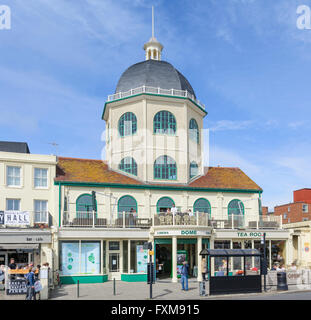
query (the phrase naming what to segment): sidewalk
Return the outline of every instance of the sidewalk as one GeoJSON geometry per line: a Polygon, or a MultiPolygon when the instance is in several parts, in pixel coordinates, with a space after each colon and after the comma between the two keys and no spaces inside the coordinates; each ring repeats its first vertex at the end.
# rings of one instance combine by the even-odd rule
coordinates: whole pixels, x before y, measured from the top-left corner
{"type": "MultiPolygon", "coordinates": [[[[77,295],[77,285],[64,285],[60,288],[55,288],[50,294],[50,300],[148,300],[150,287],[144,282],[131,282],[116,281],[116,295],[113,294],[113,281],[109,281],[104,283],[84,284],[79,284],[79,298],[77,295]]],[[[164,280],[158,281],[152,286],[153,294],[153,300],[211,300],[234,299],[265,299],[265,298],[287,294],[296,293],[310,292],[310,290],[296,290],[282,291],[270,290],[267,292],[248,294],[221,295],[213,296],[199,296],[199,283],[195,280],[189,279],[189,291],[181,291],[181,283],[173,283],[169,280],[164,280]]],[[[0,291],[0,300],[25,300],[25,295],[19,295],[5,296],[4,291],[0,291]]]]}

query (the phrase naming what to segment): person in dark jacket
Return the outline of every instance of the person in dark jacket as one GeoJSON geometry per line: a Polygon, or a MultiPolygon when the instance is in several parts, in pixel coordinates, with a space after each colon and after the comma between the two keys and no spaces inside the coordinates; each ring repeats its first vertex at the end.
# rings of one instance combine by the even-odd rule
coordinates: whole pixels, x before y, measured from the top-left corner
{"type": "Polygon", "coordinates": [[[26,279],[27,289],[26,300],[36,300],[36,298],[34,286],[36,279],[35,280],[35,275],[33,271],[33,267],[30,267],[29,269],[29,273],[27,274],[26,279]]]}
{"type": "Polygon", "coordinates": [[[184,260],[183,265],[181,269],[181,278],[182,290],[188,291],[188,280],[189,266],[187,261],[185,261],[184,260]]]}

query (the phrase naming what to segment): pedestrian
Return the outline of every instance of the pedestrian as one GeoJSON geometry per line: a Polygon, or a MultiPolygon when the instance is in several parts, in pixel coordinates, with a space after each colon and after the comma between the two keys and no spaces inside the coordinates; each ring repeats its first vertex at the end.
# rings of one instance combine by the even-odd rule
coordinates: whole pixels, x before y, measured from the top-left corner
{"type": "MultiPolygon", "coordinates": [[[[15,260],[16,259],[12,258],[11,257],[10,262],[8,266],[10,270],[16,270],[17,266],[16,265],[15,260]]],[[[16,274],[11,274],[10,277],[10,279],[15,280],[16,278],[16,274]]]]}
{"type": "Polygon", "coordinates": [[[286,271],[283,264],[282,264],[278,267],[277,267],[276,271],[277,269],[277,272],[285,272],[286,271]]]}
{"type": "Polygon", "coordinates": [[[184,261],[181,269],[181,278],[182,290],[187,291],[188,291],[188,279],[189,265],[187,261],[184,261]]]}
{"type": "Polygon", "coordinates": [[[206,281],[206,275],[207,269],[206,262],[206,258],[202,258],[201,264],[201,268],[202,276],[203,281],[206,281]]]}
{"type": "MultiPolygon", "coordinates": [[[[40,280],[40,271],[41,265],[37,265],[35,275],[35,282],[40,280]]],[[[40,297],[40,291],[36,292],[35,291],[36,300],[41,300],[40,297]]]]}
{"type": "Polygon", "coordinates": [[[173,203],[171,210],[172,215],[175,216],[177,212],[177,209],[173,203]]]}
{"type": "Polygon", "coordinates": [[[190,217],[194,216],[193,211],[192,213],[191,209],[188,209],[188,214],[190,217]]]}
{"type": "Polygon", "coordinates": [[[26,300],[36,300],[36,296],[34,287],[35,281],[35,275],[33,271],[33,267],[31,267],[29,268],[29,272],[26,276],[26,285],[27,287],[26,300]]]}
{"type": "Polygon", "coordinates": [[[292,263],[290,268],[288,269],[291,271],[297,271],[297,267],[295,263],[292,263]]]}
{"type": "Polygon", "coordinates": [[[5,290],[5,285],[4,287],[5,281],[5,267],[6,266],[2,265],[0,267],[0,283],[3,290],[5,290]]]}

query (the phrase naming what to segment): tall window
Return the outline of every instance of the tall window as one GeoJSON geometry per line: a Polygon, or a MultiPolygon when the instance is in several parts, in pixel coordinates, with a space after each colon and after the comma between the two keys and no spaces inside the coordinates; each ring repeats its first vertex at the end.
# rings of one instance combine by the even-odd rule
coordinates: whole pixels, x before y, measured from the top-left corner
{"type": "Polygon", "coordinates": [[[177,168],[176,163],[174,159],[168,156],[164,155],[157,158],[154,164],[154,177],[155,179],[176,180],[177,178],[177,168]]]}
{"type": "Polygon", "coordinates": [[[127,157],[123,159],[122,159],[119,165],[119,170],[121,170],[123,171],[137,176],[137,164],[135,160],[131,157],[127,157]]]}
{"type": "Polygon", "coordinates": [[[92,196],[89,194],[84,194],[80,196],[79,196],[77,200],[76,201],[76,210],[77,218],[92,218],[92,212],[93,208],[92,201],[92,196]]]}
{"type": "Polygon", "coordinates": [[[207,213],[210,217],[211,213],[211,208],[210,204],[208,200],[204,198],[201,198],[196,200],[193,206],[193,212],[202,212],[207,213]]]}
{"type": "Polygon", "coordinates": [[[193,162],[190,163],[190,179],[198,175],[198,167],[197,163],[193,161],[193,162]]]}
{"type": "Polygon", "coordinates": [[[199,143],[199,130],[198,125],[195,119],[192,118],[190,121],[189,126],[189,136],[190,138],[198,143],[199,143]]]}
{"type": "Polygon", "coordinates": [[[34,184],[35,188],[47,188],[48,184],[48,179],[47,177],[48,169],[35,168],[34,171],[34,184]]]}
{"type": "Polygon", "coordinates": [[[160,111],[155,115],[154,120],[154,133],[159,134],[169,134],[174,135],[176,132],[176,120],[174,116],[171,112],[165,111],[160,111]]]}
{"type": "Polygon", "coordinates": [[[163,197],[159,199],[157,203],[157,212],[166,212],[169,207],[171,209],[173,205],[175,205],[174,201],[171,198],[167,197],[163,197]]]}
{"type": "Polygon", "coordinates": [[[6,210],[11,211],[20,211],[20,199],[7,199],[6,202],[6,210]]]}
{"type": "Polygon", "coordinates": [[[228,214],[229,216],[234,215],[244,215],[244,206],[242,202],[242,201],[235,199],[236,200],[232,200],[228,205],[228,214]]]}
{"type": "Polygon", "coordinates": [[[19,167],[12,166],[8,166],[7,169],[7,186],[20,186],[21,184],[21,168],[19,167]]]}
{"type": "Polygon", "coordinates": [[[128,113],[123,114],[120,119],[119,122],[119,131],[121,137],[135,134],[137,130],[137,119],[134,113],[130,112],[126,112],[128,113]]]}
{"type": "Polygon", "coordinates": [[[125,212],[133,212],[131,211],[137,212],[137,203],[135,199],[131,196],[127,195],[120,198],[118,202],[118,212],[121,213],[124,211],[125,212]]]}
{"type": "Polygon", "coordinates": [[[48,223],[48,216],[47,212],[48,208],[47,209],[48,202],[44,200],[34,200],[35,219],[35,222],[48,223]]]}

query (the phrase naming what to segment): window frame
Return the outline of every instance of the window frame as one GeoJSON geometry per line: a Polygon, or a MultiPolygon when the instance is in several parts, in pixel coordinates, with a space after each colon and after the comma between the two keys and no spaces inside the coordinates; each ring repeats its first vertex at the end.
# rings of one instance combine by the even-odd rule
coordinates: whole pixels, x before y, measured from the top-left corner
{"type": "Polygon", "coordinates": [[[189,178],[191,179],[198,176],[199,174],[199,167],[197,163],[198,162],[193,161],[190,163],[189,170],[189,178]],[[194,164],[196,165],[197,173],[197,174],[192,176],[191,173],[191,168],[192,170],[191,166],[194,164]]]}
{"type": "Polygon", "coordinates": [[[34,167],[33,170],[33,185],[34,189],[49,189],[49,168],[41,167],[34,167]],[[43,180],[42,176],[42,174],[40,178],[36,178],[36,170],[41,170],[39,171],[46,170],[46,186],[36,186],[36,179],[38,179],[43,180]]]}
{"type": "MultiPolygon", "coordinates": [[[[23,187],[23,183],[22,166],[18,165],[17,165],[11,164],[13,165],[6,165],[6,187],[13,188],[21,188],[23,187]],[[19,170],[19,185],[15,184],[9,184],[9,168],[18,168],[19,170]]],[[[14,177],[12,177],[10,178],[17,179],[15,175],[14,177]]]]}
{"type": "Polygon", "coordinates": [[[154,162],[153,168],[154,174],[154,180],[168,180],[173,181],[177,180],[177,164],[174,158],[171,157],[167,155],[161,155],[163,156],[159,156],[154,162]],[[174,162],[175,168],[170,167],[170,164],[168,163],[167,162],[168,159],[172,159],[174,162]],[[165,160],[163,164],[156,164],[157,160],[161,159],[162,158],[166,159],[166,163],[165,164],[165,160]],[[160,177],[158,177],[156,173],[157,173],[158,170],[160,170],[160,177]],[[167,172],[167,178],[163,176],[165,172],[166,170],[167,172]],[[175,170],[175,175],[172,174],[172,171],[175,170]],[[176,177],[174,178],[169,178],[171,177],[176,177]]]}
{"type": "MultiPolygon", "coordinates": [[[[21,199],[17,198],[6,198],[6,211],[21,211],[21,199]],[[18,201],[18,209],[8,209],[8,201],[18,201]]],[[[15,206],[14,204],[13,206],[15,206]]]]}
{"type": "Polygon", "coordinates": [[[133,157],[124,157],[120,162],[118,166],[118,169],[123,172],[136,176],[138,175],[138,168],[137,163],[133,157]],[[125,167],[125,163],[124,162],[126,159],[131,159],[130,169],[131,170],[127,171],[124,169],[120,168],[123,161],[123,166],[125,167]]]}
{"type": "Polygon", "coordinates": [[[120,212],[122,215],[123,211],[125,211],[127,213],[131,211],[127,211],[123,210],[121,212],[120,209],[120,201],[124,198],[128,197],[133,199],[134,200],[136,205],[135,207],[131,206],[127,206],[130,207],[134,209],[136,214],[138,214],[138,207],[137,200],[131,195],[124,195],[120,197],[117,204],[118,214],[119,216],[120,212]]]}
{"type": "Polygon", "coordinates": [[[177,123],[175,115],[171,112],[167,110],[161,110],[154,115],[153,120],[153,134],[158,135],[163,135],[176,136],[177,128],[177,123]],[[164,121],[166,121],[165,117],[167,117],[167,126],[165,129],[164,121]],[[169,132],[169,130],[173,130],[175,132],[169,132]],[[156,119],[157,116],[162,118],[156,119]],[[160,130],[160,132],[157,131],[160,130]],[[173,128],[171,127],[174,126],[173,128]]]}
{"type": "MultiPolygon", "coordinates": [[[[209,211],[207,213],[208,213],[208,217],[211,218],[211,204],[209,200],[205,198],[201,197],[197,199],[196,199],[194,203],[193,204],[193,212],[196,213],[197,211],[201,212],[203,211],[195,210],[196,203],[201,200],[207,201],[209,207],[209,211]]],[[[205,211],[203,212],[206,213],[205,211]]]]}
{"type": "MultiPolygon", "coordinates": [[[[245,207],[243,202],[239,199],[233,199],[228,203],[227,207],[228,211],[228,217],[230,217],[232,213],[229,212],[230,208],[231,207],[229,207],[231,203],[235,201],[239,201],[242,205],[243,212],[242,213],[243,217],[245,214],[245,207]]],[[[237,216],[242,214],[240,213],[238,214],[234,214],[234,216],[237,216]]]]}
{"type": "Polygon", "coordinates": [[[193,118],[191,118],[189,122],[189,138],[194,141],[198,144],[200,143],[199,127],[197,121],[193,118]],[[196,134],[194,136],[194,131],[190,131],[192,130],[196,130],[196,134]],[[191,128],[191,125],[194,125],[195,127],[196,128],[191,128]]]}
{"type": "Polygon", "coordinates": [[[137,133],[137,119],[136,115],[132,112],[128,111],[128,112],[123,113],[120,117],[118,121],[118,128],[119,136],[123,138],[124,137],[131,136],[137,133]],[[126,121],[131,121],[131,133],[125,134],[125,127],[124,122],[126,121]],[[130,116],[130,120],[126,119],[123,119],[128,115],[130,116]],[[120,129],[122,125],[123,135],[122,132],[120,129]],[[136,130],[133,130],[133,126],[134,128],[136,130]],[[134,123],[133,125],[133,121],[134,119],[134,123]],[[122,122],[124,123],[121,123],[122,122]]]}

